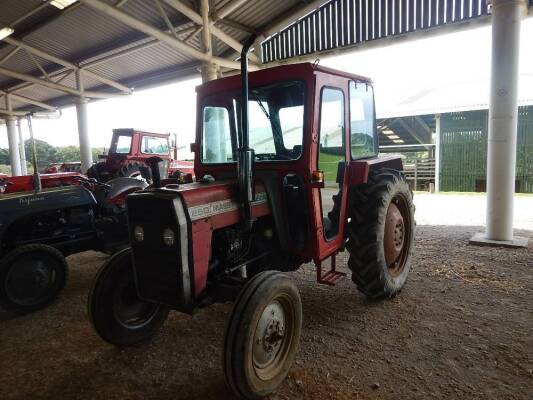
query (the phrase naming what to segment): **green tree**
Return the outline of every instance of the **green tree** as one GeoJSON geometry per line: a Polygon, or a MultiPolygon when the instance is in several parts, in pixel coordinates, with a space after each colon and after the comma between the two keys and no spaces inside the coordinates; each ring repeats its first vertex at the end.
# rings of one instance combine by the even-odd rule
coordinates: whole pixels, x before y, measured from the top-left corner
{"type": "Polygon", "coordinates": [[[80,161],[81,155],[80,157],[80,152],[79,147],[75,146],[67,146],[65,147],[57,147],[56,150],[57,150],[56,155],[58,162],[69,162],[80,161]]]}
{"type": "Polygon", "coordinates": [[[104,148],[92,148],[92,154],[93,160],[94,162],[98,162],[98,156],[104,153],[104,148]]]}
{"type": "MultiPolygon", "coordinates": [[[[50,164],[58,161],[56,148],[52,146],[46,142],[41,140],[35,139],[35,145],[37,160],[38,168],[42,169],[50,164]]],[[[32,153],[31,140],[27,139],[24,144],[26,159],[31,162],[32,158],[32,153]]]]}
{"type": "Polygon", "coordinates": [[[9,164],[9,151],[6,149],[0,148],[0,165],[5,165],[9,164]]]}

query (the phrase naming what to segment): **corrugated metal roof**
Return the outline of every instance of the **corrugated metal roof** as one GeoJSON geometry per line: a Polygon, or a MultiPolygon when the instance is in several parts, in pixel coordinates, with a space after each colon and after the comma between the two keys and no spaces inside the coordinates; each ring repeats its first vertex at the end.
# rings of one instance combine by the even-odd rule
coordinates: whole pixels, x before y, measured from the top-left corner
{"type": "MultiPolygon", "coordinates": [[[[90,65],[89,70],[105,78],[136,88],[155,85],[197,74],[201,63],[165,44],[157,43],[150,37],[88,6],[77,3],[61,11],[50,5],[43,5],[45,0],[2,0],[0,7],[0,27],[10,26],[17,20],[12,37],[56,57],[81,66],[90,65]],[[37,7],[38,11],[22,20],[19,19],[37,7]],[[145,42],[151,45],[139,49],[145,42]],[[133,48],[137,50],[128,53],[124,51],[133,48]],[[105,61],[91,64],[105,57],[105,61]]],[[[239,24],[257,31],[299,5],[303,7],[308,3],[303,0],[249,0],[226,17],[235,23],[231,26],[219,22],[217,27],[241,43],[248,34],[244,31],[234,27],[239,24]]],[[[16,89],[18,94],[56,106],[74,103],[75,97],[60,91],[24,82],[0,73],[0,90],[9,91],[16,89]]],[[[120,9],[126,13],[161,30],[168,29],[153,0],[129,0],[120,9]]],[[[41,71],[25,50],[20,50],[0,66],[4,68],[36,77],[42,76],[41,71]]],[[[189,19],[161,1],[164,9],[173,25],[185,29],[195,26],[189,19]]],[[[49,61],[33,56],[49,75],[58,79],[67,68],[49,61]]],[[[213,36],[213,49],[215,56],[230,57],[236,55],[235,51],[213,36]]],[[[117,91],[90,77],[84,77],[85,90],[117,91]]],[[[0,42],[0,60],[15,47],[5,42],[0,42]]],[[[61,85],[76,88],[75,75],[71,74],[61,81],[61,85]]],[[[187,41],[189,45],[201,50],[201,33],[187,41]]],[[[34,106],[13,100],[13,108],[30,110],[34,106]]],[[[233,0],[211,0],[212,8],[216,9],[233,0]]],[[[199,10],[199,1],[182,1],[199,10]]],[[[117,4],[118,0],[103,0],[109,4],[117,4]]],[[[187,37],[188,33],[180,35],[181,40],[187,37]]]]}

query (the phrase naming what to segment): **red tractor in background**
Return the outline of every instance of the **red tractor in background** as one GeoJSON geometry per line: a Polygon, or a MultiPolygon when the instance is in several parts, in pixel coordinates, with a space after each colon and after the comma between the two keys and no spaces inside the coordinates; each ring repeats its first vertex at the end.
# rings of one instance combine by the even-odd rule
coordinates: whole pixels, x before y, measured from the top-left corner
{"type": "Polygon", "coordinates": [[[177,161],[177,150],[175,136],[172,144],[169,140],[170,134],[150,133],[128,128],[126,129],[114,129],[112,138],[108,153],[99,156],[102,161],[91,166],[87,172],[88,177],[104,182],[116,177],[131,177],[143,179],[149,182],[152,180],[150,169],[148,165],[148,159],[156,156],[164,160],[167,173],[170,178],[186,179],[189,174],[191,179],[194,175],[193,161],[177,161]]]}
{"type": "MultiPolygon", "coordinates": [[[[34,191],[35,185],[34,186],[35,175],[25,175],[12,177],[6,175],[0,174],[0,194],[6,194],[20,192],[34,191]]],[[[79,178],[83,178],[82,174],[75,172],[59,172],[57,173],[51,173],[39,174],[39,178],[41,183],[40,188],[49,188],[72,185],[79,185],[79,178]]]]}
{"type": "Polygon", "coordinates": [[[77,161],[71,162],[64,162],[52,163],[47,166],[42,172],[46,174],[50,174],[68,172],[72,172],[81,173],[81,162],[77,161]]]}
{"type": "MultiPolygon", "coordinates": [[[[402,172],[401,158],[379,158],[372,83],[368,78],[307,63],[274,67],[247,74],[247,52],[254,39],[253,35],[244,45],[241,57],[241,76],[232,76],[205,83],[197,88],[197,128],[195,150],[196,183],[161,186],[160,178],[153,187],[127,196],[127,211],[131,248],[115,254],[98,272],[88,299],[89,316],[94,328],[103,339],[117,346],[133,345],[149,339],[160,329],[171,309],[190,314],[200,308],[216,302],[235,301],[225,332],[223,355],[223,367],[228,387],[241,398],[256,399],[270,395],[287,376],[297,352],[302,322],[302,305],[297,287],[285,272],[293,271],[310,262],[315,263],[317,283],[333,285],[346,274],[336,269],[336,255],[344,250],[349,253],[348,265],[357,288],[371,299],[392,297],[401,291],[410,270],[415,226],[412,193],[402,172]]],[[[157,177],[157,167],[151,173],[157,177]]]]}

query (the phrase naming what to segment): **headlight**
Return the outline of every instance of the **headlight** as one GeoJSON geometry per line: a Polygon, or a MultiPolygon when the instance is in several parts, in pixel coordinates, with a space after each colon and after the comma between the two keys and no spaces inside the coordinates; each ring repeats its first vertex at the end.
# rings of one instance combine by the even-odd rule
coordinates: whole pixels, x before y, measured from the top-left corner
{"type": "Polygon", "coordinates": [[[169,228],[168,228],[164,230],[163,235],[163,242],[168,246],[173,246],[175,243],[175,235],[173,230],[169,228]]]}
{"type": "Polygon", "coordinates": [[[141,242],[144,240],[144,229],[140,226],[136,226],[133,231],[134,237],[136,241],[141,242]]]}

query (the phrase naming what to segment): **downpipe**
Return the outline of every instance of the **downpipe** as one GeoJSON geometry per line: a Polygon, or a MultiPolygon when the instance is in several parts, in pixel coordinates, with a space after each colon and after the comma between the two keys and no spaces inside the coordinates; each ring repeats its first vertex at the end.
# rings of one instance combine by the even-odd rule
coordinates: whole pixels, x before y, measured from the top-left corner
{"type": "Polygon", "coordinates": [[[241,136],[239,139],[239,145],[237,158],[238,188],[238,193],[240,201],[242,205],[243,219],[243,226],[245,230],[250,230],[253,224],[251,204],[254,199],[254,189],[253,166],[255,155],[254,150],[249,147],[249,124],[248,103],[249,95],[248,72],[248,52],[256,38],[256,34],[252,34],[244,43],[241,53],[241,116],[240,120],[241,128],[241,136]]]}

